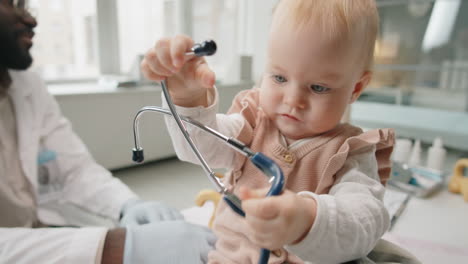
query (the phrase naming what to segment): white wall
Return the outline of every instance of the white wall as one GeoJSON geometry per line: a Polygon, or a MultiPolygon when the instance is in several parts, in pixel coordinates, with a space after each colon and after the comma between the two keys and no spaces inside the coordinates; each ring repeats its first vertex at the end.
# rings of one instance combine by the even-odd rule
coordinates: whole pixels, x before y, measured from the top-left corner
{"type": "MultiPolygon", "coordinates": [[[[143,106],[152,105],[161,106],[160,87],[123,88],[102,90],[95,92],[101,88],[96,84],[73,84],[74,88],[61,87],[57,89],[51,86],[51,91],[55,96],[64,114],[71,122],[75,131],[82,139],[97,162],[109,169],[114,169],[136,165],[131,161],[132,154],[131,150],[134,146],[133,135],[133,119],[138,110],[143,106]],[[74,92],[77,88],[80,92],[74,92]]],[[[149,112],[143,115],[140,121],[140,142],[145,151],[146,161],[155,160],[174,156],[174,151],[161,114],[149,112]]],[[[226,111],[236,93],[242,89],[251,88],[252,83],[218,87],[220,91],[220,111],[226,111]]]]}
{"type": "Polygon", "coordinates": [[[266,61],[266,54],[267,42],[272,12],[273,8],[278,1],[279,0],[263,0],[261,1],[250,1],[252,6],[254,19],[255,23],[252,24],[253,36],[253,52],[254,56],[253,65],[253,74],[255,82],[260,78],[263,72],[266,61]]]}
{"type": "Polygon", "coordinates": [[[240,15],[239,22],[238,43],[240,55],[249,55],[253,57],[253,75],[254,81],[258,81],[261,76],[262,75],[266,59],[266,50],[267,40],[273,7],[274,7],[278,0],[266,0],[258,1],[242,0],[240,4],[240,15]]]}

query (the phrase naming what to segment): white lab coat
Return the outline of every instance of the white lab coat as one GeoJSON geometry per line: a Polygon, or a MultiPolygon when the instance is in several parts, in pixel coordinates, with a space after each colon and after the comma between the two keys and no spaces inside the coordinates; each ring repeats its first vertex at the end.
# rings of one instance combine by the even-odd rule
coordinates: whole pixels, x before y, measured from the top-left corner
{"type": "MultiPolygon", "coordinates": [[[[42,208],[42,201],[52,201],[58,204],[69,204],[95,215],[99,215],[117,222],[123,204],[136,196],[128,187],[115,178],[105,169],[95,162],[82,142],[72,130],[71,126],[67,119],[63,117],[55,100],[48,92],[42,80],[35,74],[25,71],[9,71],[12,78],[12,85],[8,91],[12,99],[16,116],[19,153],[21,164],[25,175],[33,187],[35,198],[38,204],[38,216],[40,221],[45,224],[71,224],[67,219],[42,208]],[[48,173],[48,183],[40,184],[38,180],[38,153],[43,150],[50,150],[56,152],[56,159],[45,163],[48,173]]],[[[0,263],[95,263],[99,255],[99,250],[106,233],[106,227],[84,228],[79,229],[69,228],[41,229],[13,228],[0,228],[0,263]]],[[[1,212],[1,214],[7,214],[12,212],[1,212]]]]}

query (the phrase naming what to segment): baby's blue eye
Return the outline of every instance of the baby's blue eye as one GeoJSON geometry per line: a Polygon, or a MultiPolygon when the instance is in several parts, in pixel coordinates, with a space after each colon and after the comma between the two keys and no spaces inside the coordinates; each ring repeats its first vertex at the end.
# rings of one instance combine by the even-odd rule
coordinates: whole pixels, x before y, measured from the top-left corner
{"type": "Polygon", "coordinates": [[[279,83],[283,83],[287,81],[286,78],[280,75],[274,75],[273,77],[275,81],[279,83]]]}
{"type": "Polygon", "coordinates": [[[329,88],[319,85],[314,85],[316,84],[310,86],[310,87],[313,92],[320,93],[324,93],[330,90],[329,88]]]}

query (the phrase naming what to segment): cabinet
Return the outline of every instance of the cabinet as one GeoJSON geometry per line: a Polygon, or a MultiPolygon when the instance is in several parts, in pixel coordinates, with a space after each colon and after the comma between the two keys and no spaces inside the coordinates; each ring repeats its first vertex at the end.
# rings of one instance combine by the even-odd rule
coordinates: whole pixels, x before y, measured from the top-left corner
{"type": "Polygon", "coordinates": [[[413,106],[434,109],[468,112],[468,1],[456,0],[410,0],[404,1],[378,1],[380,20],[380,31],[376,45],[374,75],[373,80],[360,100],[413,106]]]}
{"type": "Polygon", "coordinates": [[[374,73],[372,82],[352,108],[351,121],[355,124],[366,128],[389,127],[395,128],[398,137],[405,137],[419,139],[430,144],[435,137],[441,137],[448,147],[468,151],[468,89],[468,1],[456,0],[377,0],[380,18],[380,32],[376,43],[374,73]]]}

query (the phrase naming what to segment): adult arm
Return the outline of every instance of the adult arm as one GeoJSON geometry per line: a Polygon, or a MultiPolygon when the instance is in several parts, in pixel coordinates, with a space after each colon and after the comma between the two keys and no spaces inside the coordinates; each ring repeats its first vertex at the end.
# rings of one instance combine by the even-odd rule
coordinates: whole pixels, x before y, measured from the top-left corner
{"type": "Polygon", "coordinates": [[[106,235],[102,253],[102,257],[101,264],[119,264],[123,263],[125,243],[126,233],[126,228],[117,228],[108,231],[106,235]]]}
{"type": "Polygon", "coordinates": [[[130,226],[108,230],[104,228],[45,228],[39,229],[17,228],[0,228],[0,260],[4,263],[59,263],[82,264],[107,263],[118,264],[123,263],[128,264],[171,263],[175,264],[196,263],[206,263],[208,254],[214,247],[216,238],[209,228],[188,223],[184,221],[166,221],[140,225],[130,226]]]}
{"type": "Polygon", "coordinates": [[[53,263],[90,264],[99,263],[101,258],[102,247],[107,232],[107,228],[40,228],[36,229],[24,228],[0,228],[0,259],[2,263],[53,263]]]}
{"type": "Polygon", "coordinates": [[[131,199],[135,199],[136,195],[125,185],[118,179],[113,177],[110,172],[95,162],[84,144],[74,132],[69,122],[61,113],[58,105],[54,98],[48,93],[45,87],[38,77],[35,84],[39,84],[42,87],[35,87],[33,93],[36,110],[41,111],[38,127],[40,128],[40,148],[56,152],[56,160],[50,165],[53,171],[50,176],[52,180],[58,181],[63,187],[61,198],[62,202],[69,202],[92,213],[106,217],[114,220],[118,220],[123,204],[131,199]]]}

